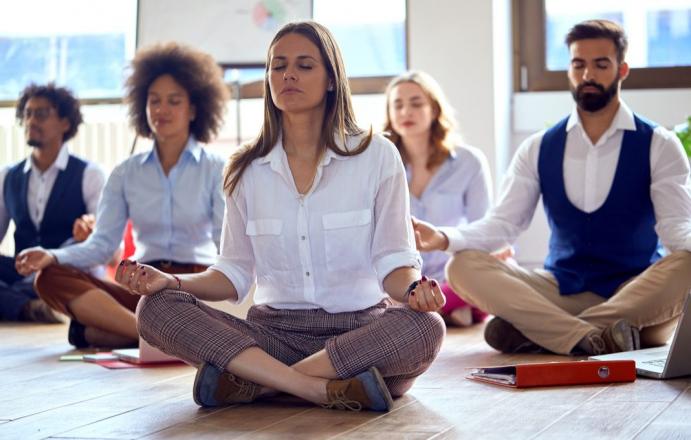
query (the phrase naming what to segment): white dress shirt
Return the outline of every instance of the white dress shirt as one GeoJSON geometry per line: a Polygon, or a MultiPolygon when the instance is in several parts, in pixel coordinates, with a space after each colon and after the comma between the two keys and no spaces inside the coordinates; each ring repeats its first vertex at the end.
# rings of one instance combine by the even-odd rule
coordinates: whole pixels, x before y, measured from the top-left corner
{"type": "MultiPolygon", "coordinates": [[[[59,172],[66,169],[69,158],[69,150],[67,145],[63,145],[55,161],[43,173],[36,167],[30,155],[24,163],[23,172],[30,173],[27,191],[27,207],[33,224],[38,229],[44,215],[46,206],[59,172]]],[[[82,193],[87,213],[95,214],[101,192],[105,182],[105,174],[100,166],[92,162],[87,162],[82,179],[82,193]]],[[[5,167],[0,172],[0,241],[4,237],[8,227],[10,219],[4,199],[4,184],[6,175],[10,167],[5,167]]]]}
{"type": "MultiPolygon", "coordinates": [[[[489,168],[485,156],[479,149],[469,146],[457,146],[432,177],[419,198],[411,194],[411,212],[414,217],[431,223],[438,226],[461,226],[480,219],[485,215],[491,204],[491,188],[489,168]]],[[[440,281],[446,278],[444,269],[449,257],[447,253],[439,251],[422,253],[423,265],[423,275],[440,281]]],[[[412,179],[412,172],[410,166],[406,166],[408,182],[412,179]]]]}
{"type": "MultiPolygon", "coordinates": [[[[478,222],[458,228],[440,228],[449,238],[449,253],[467,249],[477,249],[491,252],[514,242],[518,235],[529,226],[541,195],[538,168],[538,161],[540,146],[545,129],[525,140],[515,155],[504,180],[502,196],[490,214],[478,222]]],[[[622,101],[620,107],[611,125],[595,144],[591,142],[584,130],[576,109],[572,111],[567,123],[567,134],[563,167],[565,188],[569,201],[578,208],[587,213],[597,210],[605,201],[612,185],[622,145],[624,130],[635,130],[634,114],[622,101]]],[[[650,147],[651,196],[656,218],[655,229],[663,245],[671,251],[682,250],[691,251],[691,184],[689,178],[689,162],[679,141],[675,134],[659,126],[654,130],[650,147]]]]}
{"type": "MultiPolygon", "coordinates": [[[[327,149],[318,167],[312,188],[304,197],[297,192],[284,149],[280,140],[267,156],[255,160],[245,171],[232,197],[227,197],[220,257],[212,268],[224,274],[235,285],[240,303],[246,296],[252,284],[256,280],[255,303],[288,309],[309,309],[320,308],[332,313],[360,310],[375,305],[386,296],[382,288],[383,279],[397,267],[421,267],[421,258],[416,250],[409,211],[409,203],[405,172],[399,155],[392,143],[376,134],[366,151],[356,156],[341,156],[327,149]]],[[[357,146],[362,137],[348,137],[346,144],[351,151],[357,146]]]]}
{"type": "Polygon", "coordinates": [[[182,153],[167,175],[163,170],[156,148],[130,157],[115,167],[106,183],[98,209],[97,220],[94,232],[84,242],[52,251],[59,263],[84,268],[93,264],[107,262],[120,244],[128,218],[132,221],[134,242],[136,250],[132,258],[145,263],[157,260],[170,260],[180,263],[209,265],[215,262],[218,253],[224,209],[224,198],[222,190],[222,178],[224,159],[207,151],[196,140],[194,136],[190,136],[182,153]]]}

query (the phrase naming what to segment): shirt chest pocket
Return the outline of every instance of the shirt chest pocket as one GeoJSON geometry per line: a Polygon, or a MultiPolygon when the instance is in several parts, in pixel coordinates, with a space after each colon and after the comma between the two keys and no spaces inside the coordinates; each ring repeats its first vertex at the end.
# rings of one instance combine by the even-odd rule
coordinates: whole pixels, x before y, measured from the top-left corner
{"type": "Polygon", "coordinates": [[[371,210],[366,209],[327,214],[323,216],[322,223],[324,234],[326,264],[328,271],[371,271],[371,264],[372,214],[371,210]]]}
{"type": "Polygon", "coordinates": [[[257,266],[263,266],[274,269],[288,270],[288,261],[286,254],[285,246],[282,235],[283,229],[283,221],[279,219],[256,219],[254,220],[248,220],[246,226],[246,233],[250,238],[254,252],[257,266]]]}

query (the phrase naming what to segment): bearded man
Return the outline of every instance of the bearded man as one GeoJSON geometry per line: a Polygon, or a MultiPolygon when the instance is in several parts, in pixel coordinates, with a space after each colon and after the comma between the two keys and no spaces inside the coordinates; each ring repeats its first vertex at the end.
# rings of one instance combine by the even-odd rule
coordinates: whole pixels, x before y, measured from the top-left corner
{"type": "Polygon", "coordinates": [[[467,226],[438,228],[425,222],[414,221],[419,250],[444,250],[456,253],[446,267],[448,283],[463,299],[496,316],[485,328],[485,339],[493,348],[506,353],[550,351],[561,354],[605,354],[664,344],[672,333],[691,287],[691,192],[689,184],[689,163],[677,138],[671,132],[633,113],[620,98],[621,85],[630,72],[625,59],[628,40],[621,26],[607,20],[589,20],[575,25],[566,36],[571,62],[567,73],[576,108],[557,125],[529,137],[518,150],[506,177],[500,203],[484,218],[467,226]],[[541,196],[550,228],[549,252],[543,269],[529,270],[503,262],[490,254],[513,242],[529,225],[541,196]]]}

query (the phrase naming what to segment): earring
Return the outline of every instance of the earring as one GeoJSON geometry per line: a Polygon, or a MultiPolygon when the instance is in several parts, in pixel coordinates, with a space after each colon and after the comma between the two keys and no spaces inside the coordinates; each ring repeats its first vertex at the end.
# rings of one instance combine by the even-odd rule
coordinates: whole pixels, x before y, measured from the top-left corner
{"type": "Polygon", "coordinates": [[[327,88],[327,91],[330,92],[334,91],[334,87],[333,84],[329,84],[327,88]]]}

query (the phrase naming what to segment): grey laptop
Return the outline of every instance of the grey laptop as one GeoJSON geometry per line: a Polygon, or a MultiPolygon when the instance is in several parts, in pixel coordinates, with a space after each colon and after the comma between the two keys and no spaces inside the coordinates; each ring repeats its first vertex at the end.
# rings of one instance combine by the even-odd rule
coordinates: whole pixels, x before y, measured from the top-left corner
{"type": "Polygon", "coordinates": [[[148,344],[143,338],[139,337],[139,348],[113,350],[113,354],[123,361],[136,364],[143,364],[162,363],[179,361],[180,360],[163,352],[148,344]]]}
{"type": "Polygon", "coordinates": [[[665,379],[688,375],[691,375],[691,293],[686,298],[683,310],[673,337],[671,344],[665,346],[591,357],[589,359],[600,360],[634,360],[636,364],[637,375],[661,379],[665,379]]]}

